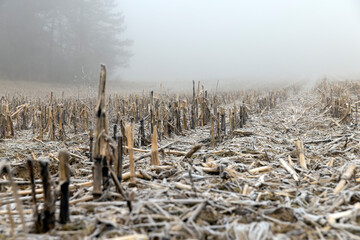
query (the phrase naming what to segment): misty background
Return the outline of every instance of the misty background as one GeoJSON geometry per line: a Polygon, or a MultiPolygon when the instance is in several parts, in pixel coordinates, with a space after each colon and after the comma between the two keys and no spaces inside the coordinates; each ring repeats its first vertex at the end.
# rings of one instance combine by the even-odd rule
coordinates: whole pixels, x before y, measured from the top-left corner
{"type": "Polygon", "coordinates": [[[213,82],[258,82],[312,80],[317,80],[324,77],[342,79],[360,79],[360,1],[356,0],[339,1],[335,0],[255,0],[247,1],[229,0],[223,1],[213,0],[69,0],[0,0],[0,79],[15,81],[76,82],[98,81],[99,63],[106,63],[111,80],[121,82],[139,82],[172,83],[198,81],[213,82]]]}
{"type": "Polygon", "coordinates": [[[26,81],[59,82],[87,82],[99,74],[99,63],[105,63],[111,70],[127,65],[130,55],[127,48],[129,41],[122,38],[124,27],[124,19],[117,7],[117,2],[113,0],[20,0],[0,0],[0,78],[15,81],[19,80],[26,81]]]}

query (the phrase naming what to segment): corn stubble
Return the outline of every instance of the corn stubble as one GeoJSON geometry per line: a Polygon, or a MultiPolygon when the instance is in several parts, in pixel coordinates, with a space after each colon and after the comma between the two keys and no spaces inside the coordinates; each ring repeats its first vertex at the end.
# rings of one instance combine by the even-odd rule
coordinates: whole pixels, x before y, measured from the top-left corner
{"type": "Polygon", "coordinates": [[[297,85],[272,90],[254,89],[220,92],[207,91],[201,83],[193,81],[189,94],[170,94],[156,91],[110,96],[106,95],[106,67],[101,64],[98,96],[84,99],[57,97],[53,91],[45,98],[8,94],[0,99],[0,238],[31,238],[48,231],[50,238],[69,236],[74,238],[159,239],[256,239],[279,238],[313,239],[354,238],[360,233],[360,219],[358,185],[360,181],[359,171],[358,106],[359,82],[338,82],[320,81],[311,92],[303,90],[297,85]]]}

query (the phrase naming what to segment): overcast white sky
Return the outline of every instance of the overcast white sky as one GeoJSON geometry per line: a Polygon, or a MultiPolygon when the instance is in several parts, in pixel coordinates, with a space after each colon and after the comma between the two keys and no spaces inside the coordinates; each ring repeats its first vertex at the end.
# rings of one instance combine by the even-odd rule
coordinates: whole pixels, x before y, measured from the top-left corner
{"type": "Polygon", "coordinates": [[[120,9],[124,13],[126,29],[124,37],[133,40],[132,55],[129,68],[121,70],[121,79],[131,81],[178,81],[205,80],[284,79],[320,78],[325,75],[343,78],[360,78],[360,0],[354,0],[182,0],[118,0],[120,9]]]}

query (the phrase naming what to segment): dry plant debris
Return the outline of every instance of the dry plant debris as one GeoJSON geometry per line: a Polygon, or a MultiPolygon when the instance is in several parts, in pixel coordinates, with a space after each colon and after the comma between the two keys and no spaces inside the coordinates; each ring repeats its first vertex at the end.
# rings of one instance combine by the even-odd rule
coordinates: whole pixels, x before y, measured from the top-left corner
{"type": "MultiPolygon", "coordinates": [[[[360,231],[360,183],[359,167],[360,142],[358,124],[359,82],[329,82],[324,80],[311,90],[302,90],[297,86],[270,91],[256,90],[216,93],[208,93],[201,85],[194,82],[192,94],[177,96],[154,92],[122,96],[107,96],[101,87],[98,99],[57,99],[51,92],[48,99],[6,95],[2,97],[0,108],[0,238],[55,239],[69,238],[73,239],[94,238],[119,239],[359,239],[360,231]]],[[[102,82],[107,77],[102,67],[102,82]]]]}

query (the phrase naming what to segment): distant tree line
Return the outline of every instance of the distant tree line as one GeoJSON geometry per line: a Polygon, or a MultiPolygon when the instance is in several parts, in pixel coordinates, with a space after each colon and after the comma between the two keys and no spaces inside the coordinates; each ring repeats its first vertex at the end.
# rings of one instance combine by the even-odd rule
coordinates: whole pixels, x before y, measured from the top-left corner
{"type": "Polygon", "coordinates": [[[115,0],[0,0],[0,79],[34,81],[63,82],[79,81],[99,74],[99,63],[104,63],[112,70],[127,64],[129,57],[128,47],[130,42],[121,38],[124,28],[124,21],[123,16],[119,11],[115,0]]]}

